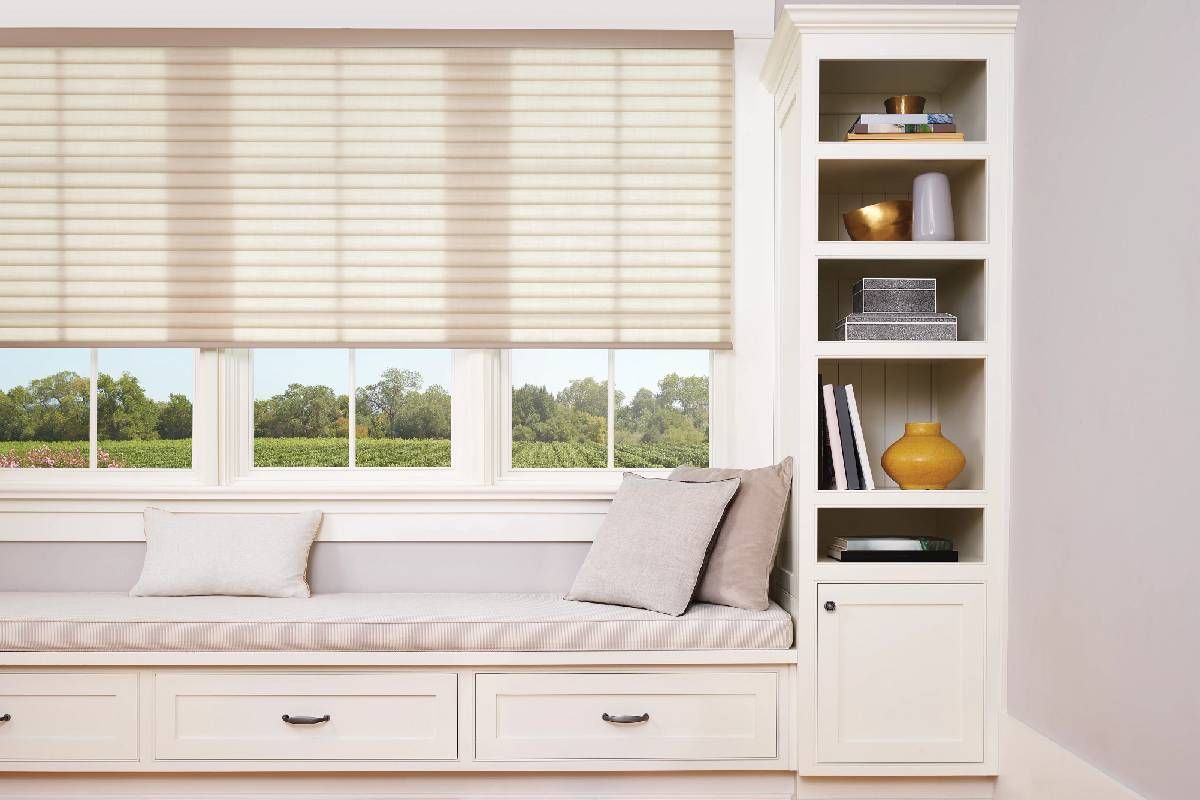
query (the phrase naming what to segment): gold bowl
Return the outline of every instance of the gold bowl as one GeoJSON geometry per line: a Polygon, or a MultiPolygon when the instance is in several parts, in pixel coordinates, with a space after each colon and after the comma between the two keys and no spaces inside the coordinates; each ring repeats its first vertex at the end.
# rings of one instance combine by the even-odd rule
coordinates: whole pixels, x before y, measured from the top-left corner
{"type": "Polygon", "coordinates": [[[889,200],[866,206],[844,214],[843,218],[846,229],[852,240],[859,241],[907,241],[912,239],[912,204],[910,200],[889,200]]]}
{"type": "Polygon", "coordinates": [[[914,95],[901,95],[887,98],[884,102],[885,110],[886,114],[918,114],[923,113],[926,101],[926,97],[914,95]]]}

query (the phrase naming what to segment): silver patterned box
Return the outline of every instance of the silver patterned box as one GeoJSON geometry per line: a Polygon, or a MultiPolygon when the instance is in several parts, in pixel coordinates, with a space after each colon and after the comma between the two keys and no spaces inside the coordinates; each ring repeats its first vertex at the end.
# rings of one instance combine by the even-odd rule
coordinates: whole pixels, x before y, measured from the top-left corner
{"type": "Polygon", "coordinates": [[[853,286],[852,309],[854,313],[932,313],[937,311],[936,296],[937,281],[933,278],[862,278],[853,286]]]}
{"type": "Polygon", "coordinates": [[[957,317],[947,313],[853,313],[836,324],[834,337],[840,341],[874,341],[883,340],[906,341],[957,341],[957,317]]]}

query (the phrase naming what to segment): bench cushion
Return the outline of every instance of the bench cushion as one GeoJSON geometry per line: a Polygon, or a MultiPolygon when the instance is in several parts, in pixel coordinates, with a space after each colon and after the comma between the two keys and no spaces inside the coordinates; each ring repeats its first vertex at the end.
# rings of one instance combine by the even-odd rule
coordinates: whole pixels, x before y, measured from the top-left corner
{"type": "Polygon", "coordinates": [[[326,594],[305,598],[214,597],[131,597],[122,593],[0,593],[0,651],[542,651],[788,649],[794,639],[791,618],[776,604],[761,612],[697,603],[680,617],[618,606],[568,601],[549,593],[482,593],[326,594]]]}

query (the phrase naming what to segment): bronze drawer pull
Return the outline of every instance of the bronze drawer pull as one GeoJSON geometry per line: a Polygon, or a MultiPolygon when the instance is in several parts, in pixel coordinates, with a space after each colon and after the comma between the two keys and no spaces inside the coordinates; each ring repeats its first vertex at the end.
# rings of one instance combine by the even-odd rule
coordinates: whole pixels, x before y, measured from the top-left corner
{"type": "Polygon", "coordinates": [[[622,724],[630,724],[647,722],[651,716],[647,713],[639,715],[611,715],[607,713],[602,713],[602,720],[606,722],[622,724]]]}
{"type": "Polygon", "coordinates": [[[297,725],[314,725],[331,721],[331,716],[327,714],[320,717],[308,716],[292,716],[284,713],[282,720],[288,724],[297,725]]]}

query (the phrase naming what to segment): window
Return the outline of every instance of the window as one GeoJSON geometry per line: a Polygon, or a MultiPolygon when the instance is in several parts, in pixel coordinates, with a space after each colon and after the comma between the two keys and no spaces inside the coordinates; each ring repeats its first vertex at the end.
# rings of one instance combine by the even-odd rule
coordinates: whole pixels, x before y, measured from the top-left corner
{"type": "Polygon", "coordinates": [[[671,468],[682,465],[708,466],[709,456],[709,394],[710,352],[693,350],[515,350],[509,355],[511,464],[512,469],[618,468],[623,469],[671,468]]]}
{"type": "Polygon", "coordinates": [[[189,469],[192,465],[192,429],[195,351],[177,349],[0,349],[0,457],[0,466],[15,468],[112,468],[189,469]]]}
{"type": "Polygon", "coordinates": [[[253,466],[258,468],[399,467],[441,468],[451,466],[451,350],[260,349],[253,352],[253,466]]]}

